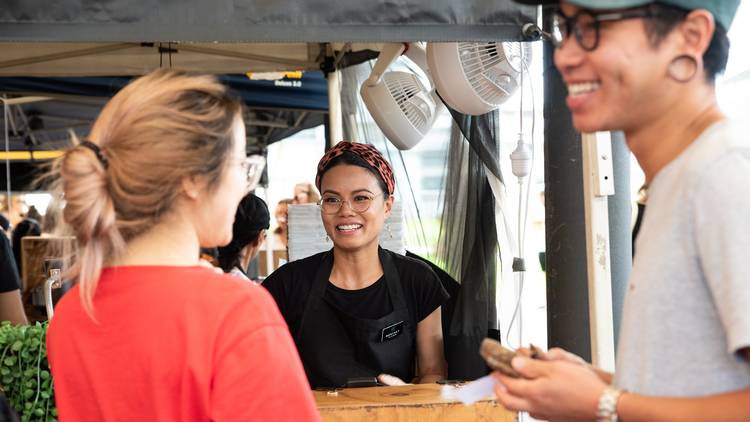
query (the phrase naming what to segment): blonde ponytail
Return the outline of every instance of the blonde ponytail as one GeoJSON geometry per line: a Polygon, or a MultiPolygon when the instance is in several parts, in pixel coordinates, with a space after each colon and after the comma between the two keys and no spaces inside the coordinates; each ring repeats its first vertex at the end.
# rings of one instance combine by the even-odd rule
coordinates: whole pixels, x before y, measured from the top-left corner
{"type": "Polygon", "coordinates": [[[80,293],[83,306],[89,314],[93,314],[93,297],[105,258],[117,257],[124,248],[124,242],[116,226],[115,208],[107,186],[106,162],[97,156],[96,152],[77,144],[62,157],[59,172],[65,198],[64,219],[70,226],[78,241],[78,257],[71,271],[77,275],[77,281],[80,285],[80,293]]]}
{"type": "Polygon", "coordinates": [[[198,76],[163,68],[134,81],[124,88],[107,103],[94,124],[87,141],[77,142],[56,163],[54,173],[60,177],[57,182],[64,198],[63,219],[78,240],[78,254],[68,276],[78,281],[83,308],[93,319],[95,290],[103,267],[124,252],[127,242],[158,224],[172,209],[180,191],[180,180],[185,176],[202,176],[207,178],[209,189],[215,188],[231,152],[233,127],[241,114],[241,104],[212,76],[198,76]]]}

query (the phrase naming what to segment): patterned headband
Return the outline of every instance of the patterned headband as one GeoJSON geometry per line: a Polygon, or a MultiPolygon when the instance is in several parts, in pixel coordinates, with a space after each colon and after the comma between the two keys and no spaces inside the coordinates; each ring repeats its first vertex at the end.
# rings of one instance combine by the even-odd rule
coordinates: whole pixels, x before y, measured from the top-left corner
{"type": "Polygon", "coordinates": [[[327,168],[331,161],[347,152],[354,154],[366,162],[380,177],[386,185],[389,195],[393,195],[395,191],[395,181],[393,171],[391,166],[377,149],[373,145],[343,141],[338,143],[328,151],[321,159],[318,165],[316,179],[316,186],[320,191],[322,174],[327,168]]]}

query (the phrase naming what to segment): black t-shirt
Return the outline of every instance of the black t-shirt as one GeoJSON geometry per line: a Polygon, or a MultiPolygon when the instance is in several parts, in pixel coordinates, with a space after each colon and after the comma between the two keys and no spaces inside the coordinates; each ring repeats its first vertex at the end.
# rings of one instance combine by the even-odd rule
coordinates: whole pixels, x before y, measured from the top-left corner
{"type": "Polygon", "coordinates": [[[329,282],[324,297],[326,301],[347,314],[364,319],[378,319],[393,311],[392,303],[388,291],[387,284],[384,277],[382,277],[370,286],[361,289],[353,290],[342,289],[329,282]]]}
{"type": "Polygon", "coordinates": [[[5,234],[0,229],[0,293],[12,291],[20,288],[20,279],[9,240],[5,234]]]}
{"type": "MultiPolygon", "coordinates": [[[[324,254],[318,254],[301,260],[290,262],[269,275],[262,284],[274,298],[293,335],[296,335],[312,283],[324,254]]],[[[415,326],[445,302],[449,297],[437,276],[426,263],[391,252],[387,251],[390,255],[398,273],[409,314],[415,326]]],[[[356,290],[347,290],[339,288],[329,282],[325,294],[326,301],[341,310],[351,315],[368,319],[376,319],[392,311],[392,302],[389,295],[385,278],[381,277],[378,281],[365,288],[356,290]]]]}

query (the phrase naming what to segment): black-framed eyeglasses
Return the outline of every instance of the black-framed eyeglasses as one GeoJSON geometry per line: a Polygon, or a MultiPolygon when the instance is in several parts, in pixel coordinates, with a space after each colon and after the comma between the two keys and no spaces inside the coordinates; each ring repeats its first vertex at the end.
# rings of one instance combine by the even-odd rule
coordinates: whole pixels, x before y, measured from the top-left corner
{"type": "Polygon", "coordinates": [[[318,203],[323,213],[330,214],[334,214],[338,213],[344,203],[348,203],[351,210],[358,214],[366,212],[370,207],[376,197],[383,195],[382,193],[373,195],[369,194],[357,194],[350,200],[343,200],[337,196],[331,195],[324,195],[318,203]]]}
{"type": "Polygon", "coordinates": [[[561,47],[563,43],[569,36],[572,33],[580,47],[586,51],[592,51],[596,49],[598,45],[600,36],[600,27],[601,23],[619,21],[629,19],[653,17],[654,13],[652,9],[648,8],[638,8],[612,12],[594,13],[584,9],[580,10],[572,16],[567,16],[559,10],[552,15],[550,37],[553,44],[556,48],[561,47]]]}

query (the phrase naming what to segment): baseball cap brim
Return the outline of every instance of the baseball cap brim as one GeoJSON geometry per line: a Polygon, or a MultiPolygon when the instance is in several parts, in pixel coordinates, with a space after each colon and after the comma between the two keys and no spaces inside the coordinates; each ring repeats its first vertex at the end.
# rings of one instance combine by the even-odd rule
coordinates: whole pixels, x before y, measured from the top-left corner
{"type": "MultiPolygon", "coordinates": [[[[730,27],[736,13],[740,0],[661,0],[665,3],[688,10],[701,9],[705,9],[710,11],[718,23],[726,30],[730,27]]],[[[565,0],[569,3],[578,7],[591,10],[603,10],[624,9],[642,6],[655,2],[653,0],[565,0]]],[[[551,5],[558,4],[560,0],[512,0],[518,3],[530,5],[551,5]]]]}
{"type": "MultiPolygon", "coordinates": [[[[653,2],[650,0],[569,0],[567,2],[576,6],[592,10],[597,10],[620,9],[635,7],[644,5],[653,2]]],[[[545,5],[558,4],[560,0],[514,0],[515,2],[523,4],[534,5],[545,5]]]]}

